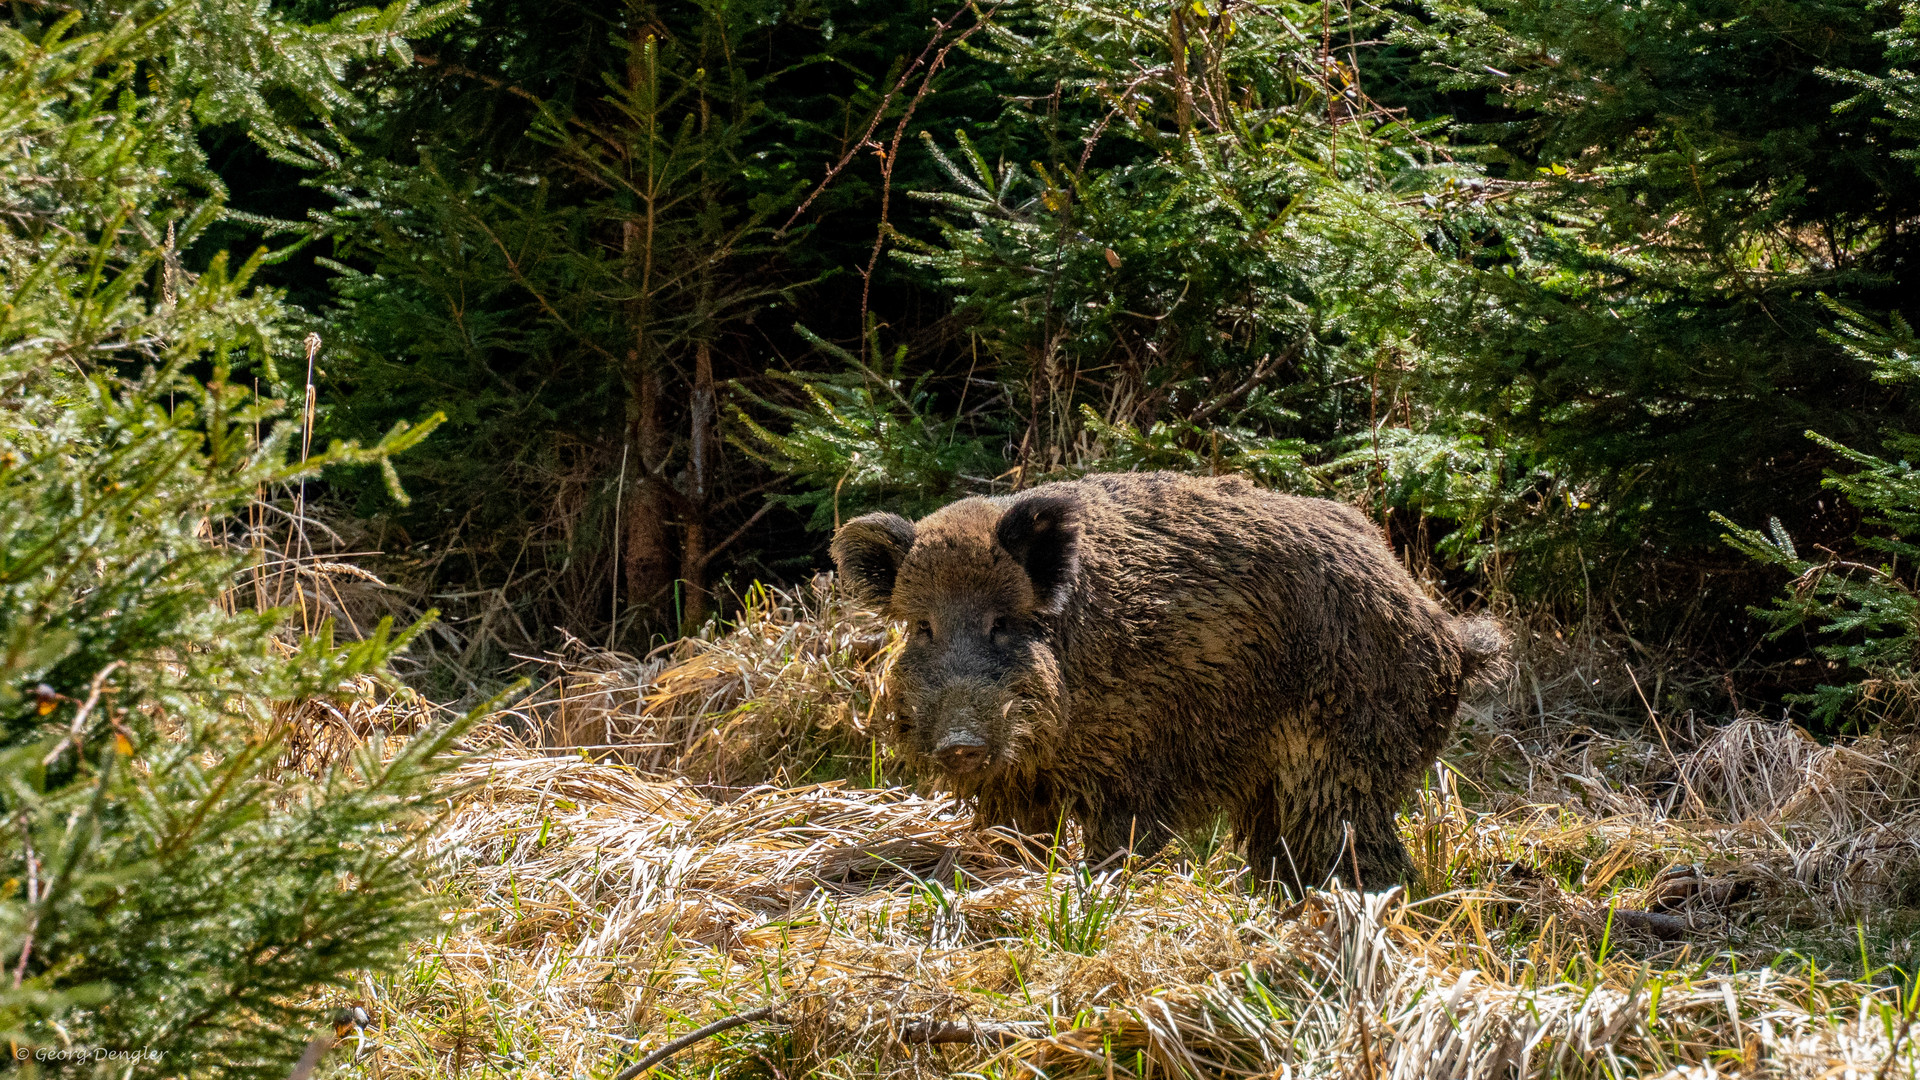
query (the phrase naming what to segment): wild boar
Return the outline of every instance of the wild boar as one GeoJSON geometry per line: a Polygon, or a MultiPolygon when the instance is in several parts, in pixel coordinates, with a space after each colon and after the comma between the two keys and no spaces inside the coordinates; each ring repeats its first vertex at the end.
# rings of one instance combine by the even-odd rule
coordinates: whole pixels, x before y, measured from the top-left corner
{"type": "Polygon", "coordinates": [[[833,559],[854,596],[906,627],[907,639],[889,675],[893,737],[903,753],[937,767],[957,794],[975,799],[979,824],[1049,836],[1067,814],[1079,822],[1090,859],[1128,850],[1146,853],[1225,814],[1252,868],[1263,880],[1313,888],[1332,875],[1376,889],[1403,880],[1413,867],[1393,825],[1398,809],[1449,739],[1464,681],[1496,662],[1506,642],[1492,619],[1453,619],[1423,593],[1370,520],[1344,503],[1266,492],[1241,478],[1142,473],[1093,475],[1002,497],[961,499],[918,521],[880,512],[846,522],[831,541],[833,559]]]}

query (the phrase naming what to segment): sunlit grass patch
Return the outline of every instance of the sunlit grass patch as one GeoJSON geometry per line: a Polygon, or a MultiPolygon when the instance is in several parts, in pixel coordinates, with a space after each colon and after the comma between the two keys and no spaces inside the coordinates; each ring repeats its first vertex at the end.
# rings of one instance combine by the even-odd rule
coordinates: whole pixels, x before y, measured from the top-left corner
{"type": "Polygon", "coordinates": [[[604,721],[608,729],[645,733],[646,759],[620,748],[578,754],[503,745],[467,765],[462,796],[441,836],[447,897],[459,912],[408,968],[362,988],[374,1021],[351,1068],[370,1076],[608,1077],[649,1050],[717,1019],[772,1004],[777,1014],[699,1042],[659,1068],[683,1076],[1108,1076],[1605,1077],[1728,1074],[1858,1078],[1912,1075],[1914,846],[1920,827],[1907,750],[1892,740],[1825,746],[1759,718],[1666,727],[1592,704],[1590,670],[1608,660],[1598,644],[1573,657],[1537,654],[1505,693],[1474,702],[1468,735],[1410,803],[1401,827],[1420,872],[1406,893],[1256,897],[1224,836],[1188,838],[1181,850],[1098,868],[1083,865],[1070,827],[1052,854],[971,827],[965,808],[888,780],[864,727],[884,675],[884,657],[805,645],[849,641],[854,631],[814,625],[770,603],[742,626],[671,661],[604,721]],[[855,766],[830,782],[794,783],[823,751],[855,766]],[[825,727],[805,727],[805,715],[840,716],[825,727]],[[697,762],[691,775],[653,764],[697,762]]]}

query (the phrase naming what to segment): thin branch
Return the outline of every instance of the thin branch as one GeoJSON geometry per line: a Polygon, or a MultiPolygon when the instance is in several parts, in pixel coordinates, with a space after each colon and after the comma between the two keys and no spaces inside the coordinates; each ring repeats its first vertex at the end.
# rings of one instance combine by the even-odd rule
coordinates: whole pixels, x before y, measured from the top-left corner
{"type": "Polygon", "coordinates": [[[938,23],[936,32],[923,49],[921,54],[903,70],[899,78],[882,98],[861,138],[850,144],[844,154],[829,170],[821,182],[806,198],[774,235],[781,239],[799,218],[825,190],[861,149],[872,145],[872,137],[892,100],[904,88],[914,72],[925,62],[927,55],[941,39],[953,23],[973,5],[970,1],[945,22],[938,23]]]}
{"type": "Polygon", "coordinates": [[[98,672],[92,681],[88,697],[78,710],[70,726],[69,735],[54,747],[42,762],[43,766],[51,766],[68,744],[80,747],[86,723],[93,709],[98,705],[105,680],[124,662],[114,661],[98,672]]]}
{"type": "Polygon", "coordinates": [[[472,214],[472,219],[476,227],[488,237],[500,252],[511,275],[522,288],[535,299],[548,316],[587,347],[617,367],[621,364],[621,360],[597,342],[574,328],[571,324],[545,297],[522,272],[518,264],[502,240],[477,214],[472,214]]]}
{"type": "Polygon", "coordinates": [[[700,562],[703,567],[726,548],[738,540],[755,524],[775,507],[777,503],[770,501],[765,503],[738,528],[718,543],[710,547],[702,556],[700,562]]]}
{"type": "Polygon", "coordinates": [[[1271,356],[1263,356],[1250,376],[1236,387],[1217,396],[1203,405],[1190,415],[1188,422],[1196,426],[1205,422],[1223,408],[1247,394],[1262,381],[1290,360],[1298,350],[1297,345],[1281,355],[1277,362],[1270,362],[1271,356]]]}
{"type": "Polygon", "coordinates": [[[753,1022],[774,1017],[776,1006],[768,1005],[716,1021],[666,1043],[617,1075],[615,1080],[633,1080],[657,1065],[690,1046],[713,1035],[753,1022]]]}
{"type": "MultiPolygon", "coordinates": [[[[506,81],[439,58],[416,52],[413,58],[416,63],[428,67],[435,67],[451,75],[469,78],[479,81],[493,89],[502,90],[531,103],[538,109],[549,116],[557,118],[545,101],[528,90],[506,81]]],[[[611,136],[576,116],[567,116],[566,122],[610,143],[615,141],[611,136]]]]}
{"type": "MultiPolygon", "coordinates": [[[[17,819],[21,829],[27,876],[27,899],[30,904],[37,905],[39,898],[39,859],[32,842],[31,821],[24,812],[17,819]]],[[[24,936],[20,954],[13,976],[13,988],[16,992],[21,988],[39,923],[37,917],[29,923],[24,936]]]]}
{"type": "Polygon", "coordinates": [[[711,508],[717,511],[723,511],[747,499],[788,482],[786,478],[781,477],[756,485],[739,493],[713,503],[711,508]]]}
{"type": "Polygon", "coordinates": [[[888,147],[882,153],[882,201],[876,239],[867,267],[862,273],[863,283],[859,324],[861,328],[863,354],[865,350],[872,277],[887,238],[893,231],[890,221],[891,178],[905,133],[918,106],[930,90],[934,79],[951,51],[984,26],[998,8],[997,2],[981,14],[977,11],[973,2],[969,0],[967,5],[944,23],[939,23],[935,37],[928,43],[928,49],[941,38],[966,11],[976,10],[976,22],[951,41],[945,43],[931,61],[918,89],[901,117],[888,147]]]}
{"type": "Polygon", "coordinates": [[[519,86],[436,57],[416,52],[413,58],[415,62],[423,66],[439,68],[453,75],[475,79],[494,89],[504,90],[534,104],[544,106],[542,99],[519,86]]]}
{"type": "Polygon", "coordinates": [[[1083,150],[1076,169],[1076,178],[1083,178],[1092,153],[1103,134],[1114,118],[1123,114],[1125,105],[1137,91],[1150,77],[1150,73],[1141,73],[1119,94],[1108,97],[1114,103],[1109,110],[1096,124],[1090,134],[1083,139],[1083,150]]]}

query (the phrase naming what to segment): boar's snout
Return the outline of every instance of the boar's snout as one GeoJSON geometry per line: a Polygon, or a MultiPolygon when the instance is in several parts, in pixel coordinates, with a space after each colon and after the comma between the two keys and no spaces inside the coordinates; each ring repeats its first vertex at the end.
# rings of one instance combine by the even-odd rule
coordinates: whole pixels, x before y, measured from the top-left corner
{"type": "Polygon", "coordinates": [[[991,724],[998,702],[994,688],[974,680],[955,680],[937,688],[921,713],[927,726],[919,748],[951,776],[983,773],[991,768],[1003,747],[991,724]]]}
{"type": "Polygon", "coordinates": [[[935,749],[934,756],[945,770],[956,775],[963,775],[978,770],[988,762],[991,753],[982,738],[969,732],[954,732],[945,737],[935,749]]]}

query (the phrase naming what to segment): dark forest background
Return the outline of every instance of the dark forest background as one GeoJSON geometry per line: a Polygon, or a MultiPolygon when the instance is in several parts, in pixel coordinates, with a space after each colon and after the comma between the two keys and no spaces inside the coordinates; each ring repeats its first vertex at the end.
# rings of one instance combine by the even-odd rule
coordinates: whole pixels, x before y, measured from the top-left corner
{"type": "MultiPolygon", "coordinates": [[[[183,257],[273,250],[259,274],[325,342],[315,364],[318,436],[365,439],[441,410],[448,422],[393,465],[411,502],[402,506],[375,466],[335,473],[309,493],[357,550],[374,550],[402,618],[432,606],[441,620],[415,647],[416,681],[441,697],[485,693],[517,654],[552,647],[567,635],[637,653],[724,616],[752,581],[800,582],[820,570],[834,521],[879,506],[917,514],[965,493],[1009,490],[1084,471],[1157,467],[1246,473],[1271,486],[1360,503],[1456,601],[1607,629],[1679,661],[1734,674],[1711,694],[1756,708],[1818,693],[1827,726],[1901,679],[1911,642],[1900,432],[1917,430],[1910,376],[1920,184],[1914,90],[1916,7],[1864,0],[1481,0],[1416,4],[735,0],[610,4],[477,0],[404,46],[344,62],[330,156],[286,154],[239,121],[197,128],[228,212],[183,257]],[[1880,477],[1847,493],[1833,475],[1880,477]]],[[[321,24],[345,9],[310,0],[276,9],[289,23],[321,24]]],[[[54,19],[58,6],[15,5],[20,26],[54,19]]],[[[301,396],[298,360],[280,363],[283,397],[301,396]]]]}

